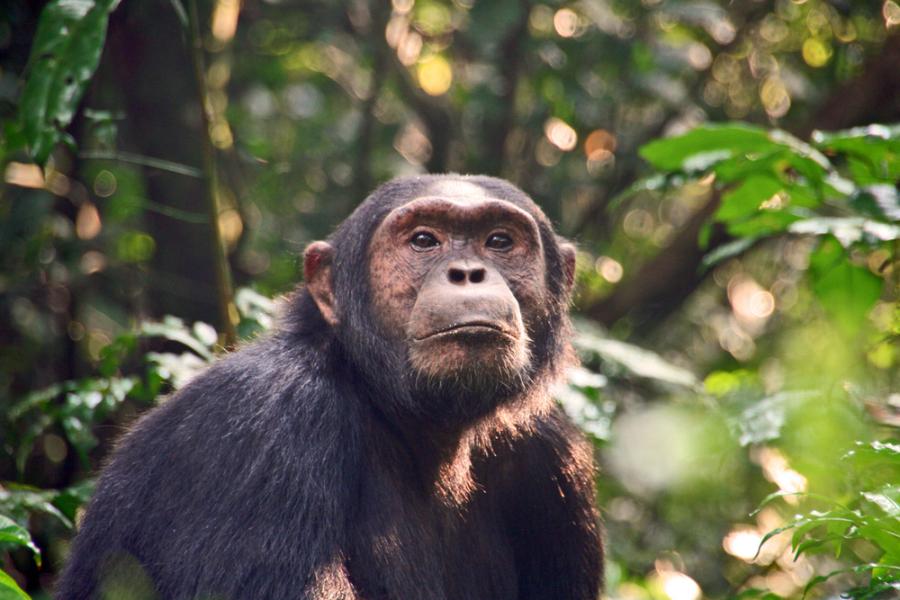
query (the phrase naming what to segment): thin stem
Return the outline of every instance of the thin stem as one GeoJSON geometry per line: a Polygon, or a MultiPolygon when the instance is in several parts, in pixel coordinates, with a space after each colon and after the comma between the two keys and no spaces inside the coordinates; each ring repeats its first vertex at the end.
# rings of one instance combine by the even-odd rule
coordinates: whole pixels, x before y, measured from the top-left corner
{"type": "Polygon", "coordinates": [[[191,166],[162,159],[131,153],[120,151],[90,150],[84,150],[78,153],[79,158],[87,160],[109,160],[153,168],[175,174],[198,178],[202,178],[205,174],[200,170],[191,166]]]}
{"type": "Polygon", "coordinates": [[[219,224],[220,208],[218,194],[218,178],[215,151],[210,135],[211,117],[205,75],[203,48],[196,0],[189,0],[190,39],[191,43],[193,67],[202,119],[203,164],[207,182],[208,210],[215,271],[220,320],[223,328],[223,343],[226,348],[232,348],[236,342],[236,326],[239,317],[234,303],[231,273],[219,224]]]}

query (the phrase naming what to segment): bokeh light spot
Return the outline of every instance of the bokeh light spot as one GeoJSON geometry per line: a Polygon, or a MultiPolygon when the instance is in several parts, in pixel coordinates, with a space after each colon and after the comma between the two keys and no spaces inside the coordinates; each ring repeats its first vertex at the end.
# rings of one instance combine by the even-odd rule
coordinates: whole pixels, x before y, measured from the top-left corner
{"type": "Polygon", "coordinates": [[[227,247],[232,248],[235,246],[241,235],[243,230],[243,222],[238,211],[234,209],[228,209],[223,211],[219,214],[218,221],[219,226],[223,240],[227,247]]]}
{"type": "Polygon", "coordinates": [[[888,0],[883,4],[882,11],[886,28],[891,28],[900,24],[900,4],[899,4],[893,0],[888,0]]]}
{"type": "Polygon", "coordinates": [[[723,539],[722,546],[727,553],[740,559],[746,562],[752,562],[756,558],[762,537],[756,529],[747,527],[738,527],[729,532],[723,539]]]}
{"type": "Polygon", "coordinates": [[[416,71],[419,84],[422,89],[428,94],[434,96],[438,96],[447,92],[452,84],[453,76],[451,67],[447,60],[438,55],[432,55],[422,60],[418,63],[416,71]]]}
{"type": "Polygon", "coordinates": [[[578,139],[577,132],[569,125],[560,119],[556,118],[552,118],[547,120],[544,126],[545,135],[552,144],[563,151],[571,151],[577,144],[578,139]]]}
{"type": "Polygon", "coordinates": [[[240,10],[240,0],[218,0],[215,5],[212,18],[212,24],[211,28],[214,37],[221,42],[226,42],[230,40],[234,37],[237,27],[240,10]]]}
{"type": "Polygon", "coordinates": [[[113,173],[104,169],[97,174],[94,180],[93,185],[94,193],[100,197],[108,197],[114,194],[117,188],[117,179],[113,173]]]}
{"type": "Polygon", "coordinates": [[[765,109],[768,115],[775,118],[784,116],[790,108],[791,104],[791,98],[783,82],[777,77],[773,76],[767,78],[764,82],[760,90],[760,98],[765,109]]]}
{"type": "Polygon", "coordinates": [[[621,280],[624,272],[623,266],[619,262],[612,258],[607,256],[600,256],[595,262],[595,269],[600,276],[610,283],[616,283],[621,280]]]}
{"type": "Polygon", "coordinates": [[[584,147],[585,153],[589,160],[601,161],[609,158],[614,152],[617,146],[617,138],[611,133],[603,129],[597,129],[590,133],[585,141],[584,147]]]}
{"type": "Polygon", "coordinates": [[[831,46],[817,38],[809,38],[804,41],[802,48],[802,55],[804,60],[809,66],[817,68],[826,65],[831,57],[833,52],[831,46]]]}
{"type": "Polygon", "coordinates": [[[559,10],[554,14],[553,21],[554,27],[558,35],[565,38],[574,37],[578,29],[579,20],[577,14],[569,8],[564,8],[559,10]]]}
{"type": "Polygon", "coordinates": [[[6,168],[4,176],[6,183],[23,187],[39,189],[43,188],[45,185],[43,174],[39,166],[35,164],[28,164],[16,162],[10,162],[6,168]]]}
{"type": "Polygon", "coordinates": [[[87,240],[96,237],[102,229],[102,225],[99,213],[95,205],[90,202],[85,202],[79,209],[76,219],[76,234],[80,239],[87,240]]]}

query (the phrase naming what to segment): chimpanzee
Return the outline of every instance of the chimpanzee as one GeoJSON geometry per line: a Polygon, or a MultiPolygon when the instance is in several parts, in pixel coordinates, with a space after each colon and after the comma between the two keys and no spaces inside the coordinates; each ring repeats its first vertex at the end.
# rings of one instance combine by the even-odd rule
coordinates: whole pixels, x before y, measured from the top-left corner
{"type": "Polygon", "coordinates": [[[122,591],[134,596],[170,599],[317,599],[416,600],[595,599],[599,593],[603,557],[594,495],[592,450],[551,399],[547,389],[571,359],[567,310],[574,276],[575,248],[555,235],[547,218],[530,198],[506,181],[482,176],[437,175],[396,179],[378,188],[326,241],[313,242],[304,253],[305,283],[289,300],[277,331],[219,361],[143,418],[124,436],[100,478],[55,593],[60,600],[111,597],[122,591]]]}

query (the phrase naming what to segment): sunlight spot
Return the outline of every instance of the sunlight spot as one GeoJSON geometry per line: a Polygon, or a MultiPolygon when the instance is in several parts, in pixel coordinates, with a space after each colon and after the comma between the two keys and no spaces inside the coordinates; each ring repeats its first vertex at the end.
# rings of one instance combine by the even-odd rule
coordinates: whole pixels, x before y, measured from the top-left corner
{"type": "Polygon", "coordinates": [[[589,160],[605,160],[614,152],[617,146],[617,139],[612,133],[603,129],[597,129],[590,133],[586,139],[584,145],[585,153],[589,160]]]}
{"type": "Polygon", "coordinates": [[[103,198],[111,196],[116,192],[117,186],[117,179],[113,173],[104,169],[99,172],[96,176],[93,183],[93,188],[96,195],[103,198]]]}
{"type": "Polygon", "coordinates": [[[569,125],[560,119],[554,117],[547,120],[544,126],[545,135],[552,144],[561,150],[568,151],[574,149],[577,144],[578,138],[576,131],[569,125]]]}
{"type": "Polygon", "coordinates": [[[90,250],[83,254],[80,261],[80,267],[83,272],[88,275],[99,272],[105,269],[107,262],[105,255],[95,250],[90,250]]]}
{"type": "Polygon", "coordinates": [[[102,225],[99,213],[95,205],[90,202],[84,202],[79,209],[76,219],[76,233],[79,238],[85,240],[91,239],[97,236],[102,229],[102,225]]]}
{"type": "Polygon", "coordinates": [[[214,37],[221,42],[226,42],[230,40],[234,37],[237,27],[240,10],[240,0],[217,0],[212,17],[212,32],[214,37]]]}
{"type": "Polygon", "coordinates": [[[833,51],[830,45],[817,38],[809,38],[804,41],[802,48],[802,55],[805,62],[812,67],[818,68],[824,66],[830,60],[833,51]]]}
{"type": "Polygon", "coordinates": [[[399,131],[394,140],[394,148],[410,163],[416,165],[424,164],[430,158],[432,151],[432,147],[430,141],[420,128],[414,123],[409,123],[403,129],[399,131]]]}
{"type": "Polygon", "coordinates": [[[729,554],[747,562],[753,562],[760,544],[762,537],[756,529],[747,527],[740,527],[732,530],[723,538],[722,544],[725,551],[729,554]]]}
{"type": "Polygon", "coordinates": [[[415,0],[392,0],[392,6],[394,11],[398,14],[408,14],[412,9],[415,3],[415,0]]]}
{"type": "Polygon", "coordinates": [[[656,563],[656,575],[659,581],[663,591],[670,600],[698,600],[702,595],[702,591],[697,582],[687,575],[676,570],[666,561],[658,560],[656,563]]]}
{"type": "Polygon", "coordinates": [[[623,267],[618,261],[607,256],[600,256],[595,263],[595,268],[598,274],[610,283],[616,283],[621,280],[624,272],[623,267]]]}
{"type": "Polygon", "coordinates": [[[451,85],[453,78],[452,68],[446,59],[438,55],[433,55],[422,60],[418,63],[416,71],[419,84],[422,89],[428,94],[432,96],[438,96],[442,95],[448,91],[451,85]]]}
{"type": "Polygon", "coordinates": [[[529,26],[533,33],[540,34],[549,34],[554,28],[554,14],[551,8],[545,5],[538,5],[531,9],[529,16],[529,26]]]}
{"type": "Polygon", "coordinates": [[[243,228],[243,222],[238,211],[233,209],[227,209],[219,213],[218,222],[224,244],[230,249],[234,247],[242,234],[243,228]]]}
{"type": "Polygon", "coordinates": [[[7,165],[4,178],[6,183],[23,187],[41,189],[45,187],[45,182],[42,171],[38,165],[15,162],[11,162],[7,165]]]}
{"type": "Polygon", "coordinates": [[[410,66],[416,63],[420,55],[423,45],[423,39],[418,33],[410,31],[403,38],[397,46],[397,57],[404,66],[410,66]]]}
{"type": "Polygon", "coordinates": [[[572,9],[564,8],[557,11],[553,18],[554,27],[558,35],[565,38],[573,37],[576,33],[578,29],[578,16],[572,9]]]}
{"type": "Polygon", "coordinates": [[[688,47],[687,56],[688,62],[690,63],[691,67],[698,71],[707,69],[712,64],[712,54],[706,45],[697,42],[692,44],[688,47]]]}
{"type": "Polygon", "coordinates": [[[742,321],[767,320],[774,311],[775,305],[774,295],[760,286],[755,280],[742,275],[732,278],[728,286],[728,297],[737,318],[742,321]]]}
{"type": "Polygon", "coordinates": [[[893,0],[887,0],[884,4],[882,10],[886,28],[891,28],[900,24],[900,4],[899,4],[893,0]]]}
{"type": "MultiPolygon", "coordinates": [[[[807,480],[802,474],[790,468],[787,460],[776,448],[762,447],[751,454],[751,458],[760,465],[767,480],[777,485],[780,491],[786,493],[801,493],[807,490],[807,480]]],[[[795,505],[798,499],[794,496],[785,496],[785,501],[795,505]]]]}
{"type": "Polygon", "coordinates": [[[764,108],[769,116],[776,118],[784,116],[790,108],[791,104],[791,98],[783,82],[776,76],[769,76],[763,83],[760,90],[760,98],[764,108]]]}

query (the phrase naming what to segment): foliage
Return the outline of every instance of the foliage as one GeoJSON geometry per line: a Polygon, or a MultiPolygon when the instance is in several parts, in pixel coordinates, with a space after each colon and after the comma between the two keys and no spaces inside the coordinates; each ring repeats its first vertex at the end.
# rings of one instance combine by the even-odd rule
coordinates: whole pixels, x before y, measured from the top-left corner
{"type": "Polygon", "coordinates": [[[84,0],[76,2],[55,0],[44,8],[31,50],[30,72],[20,100],[22,111],[16,134],[20,134],[36,162],[45,164],[54,146],[61,140],[74,145],[73,139],[63,131],[72,121],[84,91],[98,64],[104,43],[109,13],[117,6],[119,0],[84,0]]]}
{"type": "MultiPolygon", "coordinates": [[[[811,510],[797,516],[787,524],[768,533],[762,539],[761,544],[784,531],[791,531],[791,546],[795,559],[805,553],[832,551],[838,558],[843,553],[855,553],[854,564],[813,577],[806,585],[804,593],[834,577],[849,574],[868,574],[870,579],[864,584],[853,587],[844,592],[847,597],[858,599],[875,598],[886,592],[900,590],[900,494],[896,483],[900,477],[900,446],[894,443],[873,442],[869,445],[858,442],[857,447],[843,457],[847,500],[818,496],[806,495],[811,504],[823,505],[821,510],[811,510]],[[877,559],[871,562],[866,559],[872,548],[876,549],[877,559]]],[[[763,501],[763,505],[787,494],[780,492],[771,495],[763,501]]]]}
{"type": "MultiPolygon", "coordinates": [[[[739,124],[711,125],[645,145],[640,152],[660,172],[635,186],[630,194],[677,194],[694,184],[719,201],[702,237],[708,241],[712,227],[723,226],[731,241],[707,252],[703,267],[710,269],[766,241],[799,234],[813,239],[805,272],[810,292],[822,310],[823,325],[833,329],[833,342],[872,348],[895,348],[900,324],[895,301],[886,305],[886,319],[873,328],[868,318],[885,290],[897,285],[891,277],[900,230],[896,223],[900,202],[894,183],[899,178],[900,127],[873,126],[828,134],[815,133],[809,145],[784,132],[739,124]]],[[[795,418],[815,419],[816,404],[833,414],[824,419],[857,428],[853,435],[818,432],[804,443],[807,447],[797,460],[807,460],[817,452],[836,461],[854,434],[865,435],[864,421],[852,397],[829,389],[835,380],[822,371],[809,378],[796,368],[793,381],[772,395],[761,390],[760,374],[745,370],[712,372],[704,382],[712,410],[730,427],[732,440],[751,449],[751,457],[782,490],[768,497],[793,497],[818,481],[820,492],[803,495],[825,505],[825,510],[813,509],[764,534],[761,543],[792,529],[793,560],[832,545],[842,562],[815,576],[807,576],[803,594],[838,575],[855,573],[869,576],[846,591],[852,597],[873,598],[900,585],[896,551],[900,535],[896,499],[897,458],[894,444],[856,442],[860,447],[841,459],[848,466],[836,470],[846,476],[834,482],[834,470],[809,466],[805,477],[787,467],[784,457],[769,446],[797,452],[787,431],[795,418]],[[880,467],[875,476],[873,462],[880,467]]],[[[842,372],[844,388],[870,394],[886,394],[891,384],[865,381],[861,373],[842,372]]],[[[775,309],[771,295],[756,286],[746,317],[768,317],[775,309]]],[[[660,359],[641,357],[635,364],[650,368],[654,379],[672,385],[672,368],[650,367],[660,359]]],[[[659,432],[670,437],[670,452],[685,440],[664,428],[659,432]]],[[[688,463],[708,448],[694,444],[682,462],[688,463]]],[[[580,346],[600,350],[610,342],[594,340],[580,346]]],[[[731,297],[736,313],[741,313],[740,298],[731,297]]],[[[690,376],[682,378],[681,385],[691,386],[690,376]]],[[[603,356],[625,366],[629,361],[603,356]]],[[[632,367],[632,374],[648,376],[632,367]]]]}

